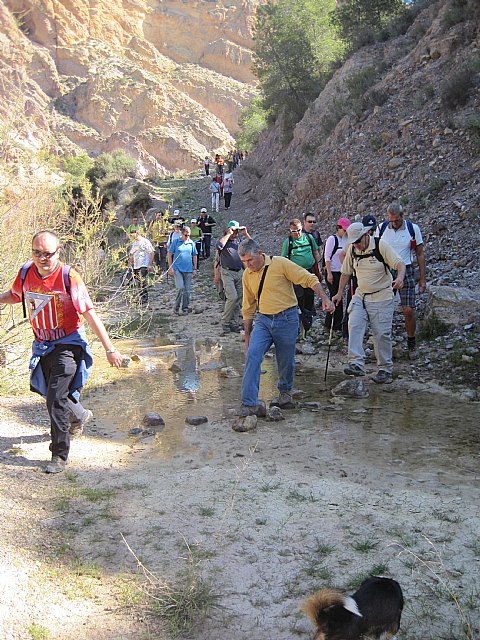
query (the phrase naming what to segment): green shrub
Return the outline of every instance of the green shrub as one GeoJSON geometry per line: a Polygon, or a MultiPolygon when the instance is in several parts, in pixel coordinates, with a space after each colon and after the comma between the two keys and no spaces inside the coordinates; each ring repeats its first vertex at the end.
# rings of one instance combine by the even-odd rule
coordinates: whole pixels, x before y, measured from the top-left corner
{"type": "Polygon", "coordinates": [[[88,179],[92,184],[95,193],[102,195],[108,190],[116,189],[126,177],[134,177],[136,173],[136,161],[132,158],[128,157],[122,150],[102,154],[95,159],[91,168],[87,171],[86,175],[88,179]]]}
{"type": "Polygon", "coordinates": [[[453,1],[450,7],[443,16],[442,23],[443,30],[447,30],[453,26],[457,24],[465,21],[469,16],[469,9],[467,0],[453,0],[453,1]]]}
{"type": "Polygon", "coordinates": [[[475,77],[469,65],[466,65],[464,69],[457,69],[449,75],[440,87],[441,104],[444,109],[453,110],[467,103],[475,83],[475,77]]]}
{"type": "Polygon", "coordinates": [[[418,335],[420,340],[429,341],[433,341],[438,337],[449,333],[449,327],[444,321],[439,318],[437,314],[433,310],[424,320],[418,335]]]}
{"type": "Polygon", "coordinates": [[[465,123],[465,127],[469,134],[474,146],[474,148],[477,153],[480,152],[480,113],[476,113],[468,117],[465,123]]]}
{"type": "Polygon", "coordinates": [[[239,118],[240,133],[237,138],[237,146],[242,149],[252,149],[258,142],[262,133],[267,127],[267,122],[268,112],[263,107],[262,98],[259,96],[255,96],[250,103],[250,104],[243,108],[239,118]]]}

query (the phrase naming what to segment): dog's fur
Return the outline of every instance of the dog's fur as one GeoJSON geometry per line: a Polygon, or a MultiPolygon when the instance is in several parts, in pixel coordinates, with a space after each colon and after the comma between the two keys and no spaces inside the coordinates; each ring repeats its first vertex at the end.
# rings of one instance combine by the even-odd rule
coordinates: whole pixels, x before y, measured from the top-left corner
{"type": "Polygon", "coordinates": [[[402,591],[397,581],[388,578],[376,577],[368,577],[352,596],[346,596],[339,591],[332,589],[324,589],[312,595],[302,604],[301,609],[311,620],[318,629],[313,640],[359,640],[364,637],[370,637],[376,639],[389,640],[393,638],[399,629],[401,616],[404,603],[402,591]]]}

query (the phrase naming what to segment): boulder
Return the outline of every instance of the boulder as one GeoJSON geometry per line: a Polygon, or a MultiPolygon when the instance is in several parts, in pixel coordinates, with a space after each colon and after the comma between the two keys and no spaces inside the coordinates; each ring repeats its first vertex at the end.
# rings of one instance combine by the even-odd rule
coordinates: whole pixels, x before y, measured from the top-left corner
{"type": "Polygon", "coordinates": [[[185,420],[186,423],[190,425],[195,426],[209,422],[208,421],[208,417],[204,416],[187,416],[185,420]]]}
{"type": "Polygon", "coordinates": [[[255,430],[257,426],[257,416],[252,415],[245,417],[238,417],[233,421],[232,429],[237,432],[247,432],[255,430]]]}
{"type": "Polygon", "coordinates": [[[162,416],[155,412],[149,412],[144,416],[142,421],[144,425],[148,426],[153,427],[165,426],[165,422],[162,416]]]}
{"type": "Polygon", "coordinates": [[[434,314],[441,320],[450,325],[462,325],[473,322],[480,316],[480,291],[460,287],[444,286],[431,286],[428,291],[428,297],[425,312],[425,316],[426,320],[434,314]]]}

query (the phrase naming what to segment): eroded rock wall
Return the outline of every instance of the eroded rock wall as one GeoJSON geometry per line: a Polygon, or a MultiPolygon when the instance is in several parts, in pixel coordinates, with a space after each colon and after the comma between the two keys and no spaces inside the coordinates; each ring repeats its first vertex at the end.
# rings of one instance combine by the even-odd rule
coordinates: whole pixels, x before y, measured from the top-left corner
{"type": "Polygon", "coordinates": [[[1,71],[0,96],[4,99],[4,113],[12,109],[5,106],[28,96],[44,115],[43,132],[56,131],[58,140],[66,140],[94,155],[115,148],[122,148],[138,159],[141,174],[166,173],[176,169],[192,169],[199,166],[202,157],[215,151],[233,148],[240,111],[255,93],[255,81],[251,71],[252,20],[258,0],[222,2],[167,0],[99,0],[39,0],[34,4],[26,0],[1,0],[0,5],[0,53],[1,71]],[[8,89],[16,85],[15,100],[8,89]]]}

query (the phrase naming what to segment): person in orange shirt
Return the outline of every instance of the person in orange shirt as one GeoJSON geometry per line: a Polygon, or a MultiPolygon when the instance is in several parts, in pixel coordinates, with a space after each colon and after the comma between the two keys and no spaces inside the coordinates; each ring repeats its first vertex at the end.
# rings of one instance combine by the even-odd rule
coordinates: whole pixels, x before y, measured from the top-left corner
{"type": "Polygon", "coordinates": [[[81,433],[85,424],[92,416],[92,412],[84,408],[79,401],[80,391],[87,379],[93,362],[84,327],[85,320],[100,340],[106,352],[107,359],[111,366],[120,367],[122,363],[122,356],[114,347],[102,322],[97,315],[86,287],[79,273],[59,260],[60,242],[58,236],[50,231],[41,231],[32,238],[32,260],[24,265],[18,274],[10,290],[0,294],[0,304],[10,304],[23,303],[35,337],[30,365],[31,373],[31,389],[45,397],[51,425],[51,446],[52,458],[45,471],[52,474],[64,471],[69,456],[71,431],[81,433]]]}

